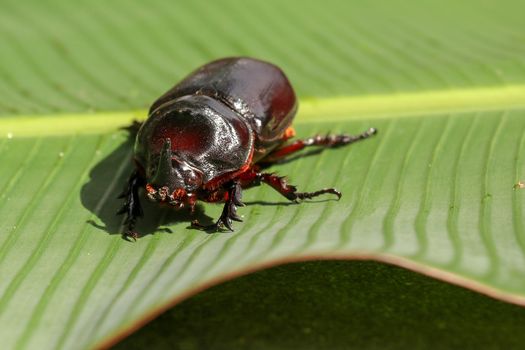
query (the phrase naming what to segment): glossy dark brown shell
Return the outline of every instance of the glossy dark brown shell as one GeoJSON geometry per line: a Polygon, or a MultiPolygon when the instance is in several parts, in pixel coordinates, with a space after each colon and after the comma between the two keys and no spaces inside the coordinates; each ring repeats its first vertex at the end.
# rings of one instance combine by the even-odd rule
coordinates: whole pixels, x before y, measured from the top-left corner
{"type": "Polygon", "coordinates": [[[160,106],[165,102],[181,96],[196,94],[203,94],[219,100],[228,105],[250,123],[256,135],[256,143],[270,144],[281,139],[284,132],[291,124],[297,108],[296,96],[289,81],[281,69],[274,65],[263,61],[244,57],[235,57],[214,61],[199,68],[193,72],[158,99],[151,107],[150,113],[160,106]]]}
{"type": "Polygon", "coordinates": [[[195,96],[185,96],[166,103],[163,108],[153,112],[138,133],[135,146],[135,158],[144,169],[149,180],[153,176],[165,138],[170,138],[173,156],[180,160],[201,171],[204,176],[203,181],[207,182],[226,173],[234,172],[239,169],[250,160],[254,139],[250,126],[228,107],[212,98],[205,96],[193,95],[195,96]]]}
{"type": "Polygon", "coordinates": [[[169,137],[171,141],[173,154],[203,172],[206,182],[225,174],[239,170],[250,162],[255,162],[283,142],[283,134],[291,124],[297,108],[295,94],[286,76],[277,66],[260,60],[241,57],[235,57],[214,61],[197,69],[154,102],[150,109],[150,116],[138,133],[135,146],[135,159],[144,169],[148,178],[157,161],[164,138],[169,137]]]}

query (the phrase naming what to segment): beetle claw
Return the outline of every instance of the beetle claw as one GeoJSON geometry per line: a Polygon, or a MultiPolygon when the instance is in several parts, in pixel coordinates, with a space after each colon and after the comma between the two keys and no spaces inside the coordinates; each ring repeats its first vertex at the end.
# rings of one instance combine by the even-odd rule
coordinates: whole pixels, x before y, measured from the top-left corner
{"type": "Polygon", "coordinates": [[[128,241],[131,242],[131,241],[136,242],[139,237],[139,236],[138,232],[130,230],[128,230],[123,234],[123,238],[128,241]]]}
{"type": "Polygon", "coordinates": [[[230,192],[232,195],[232,200],[234,205],[241,206],[245,206],[243,202],[242,201],[242,189],[239,183],[235,183],[230,191],[230,192]]]}
{"type": "Polygon", "coordinates": [[[295,198],[293,200],[295,201],[307,199],[311,199],[318,196],[325,194],[332,194],[336,196],[338,201],[342,196],[342,193],[336,189],[334,188],[325,188],[314,192],[293,192],[293,194],[295,198]]]}
{"type": "Polygon", "coordinates": [[[244,221],[238,216],[239,215],[233,214],[228,217],[232,220],[239,222],[240,222],[244,221]]]}
{"type": "Polygon", "coordinates": [[[202,230],[208,231],[212,226],[215,226],[215,224],[211,225],[203,225],[197,220],[193,220],[191,223],[191,227],[196,228],[202,230]]]}
{"type": "Polygon", "coordinates": [[[218,221],[222,222],[225,227],[229,230],[233,232],[232,224],[232,220],[228,217],[224,219],[221,219],[218,221]]]}
{"type": "MultiPolygon", "coordinates": [[[[222,219],[219,219],[216,223],[209,225],[203,225],[197,220],[193,220],[191,223],[191,227],[201,230],[211,233],[220,231],[223,226],[226,226],[222,219]]],[[[233,231],[232,229],[229,230],[233,231]]]]}

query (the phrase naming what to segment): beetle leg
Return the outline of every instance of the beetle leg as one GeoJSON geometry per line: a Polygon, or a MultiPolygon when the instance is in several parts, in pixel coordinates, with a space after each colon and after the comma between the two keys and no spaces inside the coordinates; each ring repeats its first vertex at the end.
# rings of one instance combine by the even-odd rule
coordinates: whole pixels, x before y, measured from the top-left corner
{"type": "Polygon", "coordinates": [[[265,183],[269,185],[277,191],[282,195],[288,199],[295,202],[306,199],[310,199],[324,194],[334,194],[340,199],[342,195],[339,191],[334,188],[324,188],[320,190],[312,192],[297,192],[296,186],[288,184],[286,177],[277,176],[277,175],[269,173],[258,173],[256,181],[265,183]]]}
{"type": "Polygon", "coordinates": [[[202,225],[196,220],[192,222],[192,226],[201,229],[214,232],[219,231],[222,227],[226,227],[228,230],[233,231],[232,224],[232,220],[241,222],[242,220],[237,214],[237,206],[244,206],[244,203],[242,201],[242,191],[241,184],[236,181],[231,181],[227,186],[227,198],[224,205],[222,213],[217,222],[211,225],[202,225]]]}
{"type": "Polygon", "coordinates": [[[127,227],[127,231],[123,233],[123,237],[126,239],[130,238],[136,240],[139,235],[134,229],[137,218],[143,216],[143,211],[140,203],[138,191],[140,187],[144,186],[144,179],[139,174],[136,169],[131,175],[128,181],[128,185],[123,192],[118,198],[125,198],[124,204],[117,213],[117,215],[127,214],[124,223],[127,227]]]}
{"type": "Polygon", "coordinates": [[[257,168],[252,168],[251,170],[241,175],[240,180],[243,187],[259,186],[261,183],[265,183],[269,185],[289,200],[297,202],[300,200],[313,198],[323,194],[334,194],[340,199],[342,195],[339,191],[333,188],[326,188],[312,192],[297,192],[296,186],[288,184],[286,177],[282,177],[272,173],[259,173],[257,168]]]}
{"type": "Polygon", "coordinates": [[[330,135],[322,136],[318,135],[305,139],[296,141],[275,150],[262,160],[263,163],[270,163],[281,160],[289,155],[299,151],[309,146],[317,146],[331,148],[339,147],[353,143],[357,141],[365,139],[377,133],[377,129],[371,128],[360,134],[356,135],[349,135],[345,134],[337,135],[330,135]]]}

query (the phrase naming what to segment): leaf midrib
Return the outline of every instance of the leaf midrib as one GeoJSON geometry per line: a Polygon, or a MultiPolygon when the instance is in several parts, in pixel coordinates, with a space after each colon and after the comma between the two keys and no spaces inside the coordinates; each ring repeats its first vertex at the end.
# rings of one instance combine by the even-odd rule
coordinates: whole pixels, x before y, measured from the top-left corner
{"type": "MultiPolygon", "coordinates": [[[[472,112],[517,109],[525,109],[525,84],[442,90],[436,90],[420,92],[404,92],[388,94],[376,94],[353,96],[323,97],[322,98],[312,97],[300,99],[300,108],[296,122],[301,123],[369,118],[384,118],[472,112]]],[[[109,111],[78,113],[65,113],[45,115],[13,115],[0,117],[0,138],[12,137],[52,136],[74,134],[98,133],[116,129],[129,124],[132,119],[144,119],[146,115],[146,110],[131,110],[127,111],[109,111]]]]}

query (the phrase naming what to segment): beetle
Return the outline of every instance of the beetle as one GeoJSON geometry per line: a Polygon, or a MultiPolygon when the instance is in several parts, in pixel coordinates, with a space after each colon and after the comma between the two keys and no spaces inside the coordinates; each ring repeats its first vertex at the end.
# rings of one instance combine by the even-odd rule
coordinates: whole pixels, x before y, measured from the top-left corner
{"type": "Polygon", "coordinates": [[[326,194],[332,194],[340,198],[342,194],[334,188],[325,188],[312,192],[300,192],[283,177],[262,170],[271,164],[281,161],[291,154],[311,146],[335,148],[368,138],[378,131],[373,127],[360,134],[352,136],[346,134],[319,136],[288,142],[295,134],[291,124],[297,110],[297,99],[289,80],[281,69],[271,63],[247,57],[231,57],[213,61],[197,69],[155,101],[149,109],[149,117],[138,128],[134,148],[134,158],[135,168],[121,197],[125,202],[117,214],[126,214],[124,238],[134,240],[140,236],[135,230],[136,221],[143,213],[140,202],[139,189],[144,188],[148,199],[178,208],[187,207],[193,212],[197,201],[214,202],[224,202],[222,213],[213,225],[202,225],[196,220],[191,223],[193,227],[210,231],[225,229],[233,231],[232,221],[243,221],[237,214],[237,207],[242,206],[242,190],[263,183],[269,185],[289,200],[296,202],[326,194]]]}

